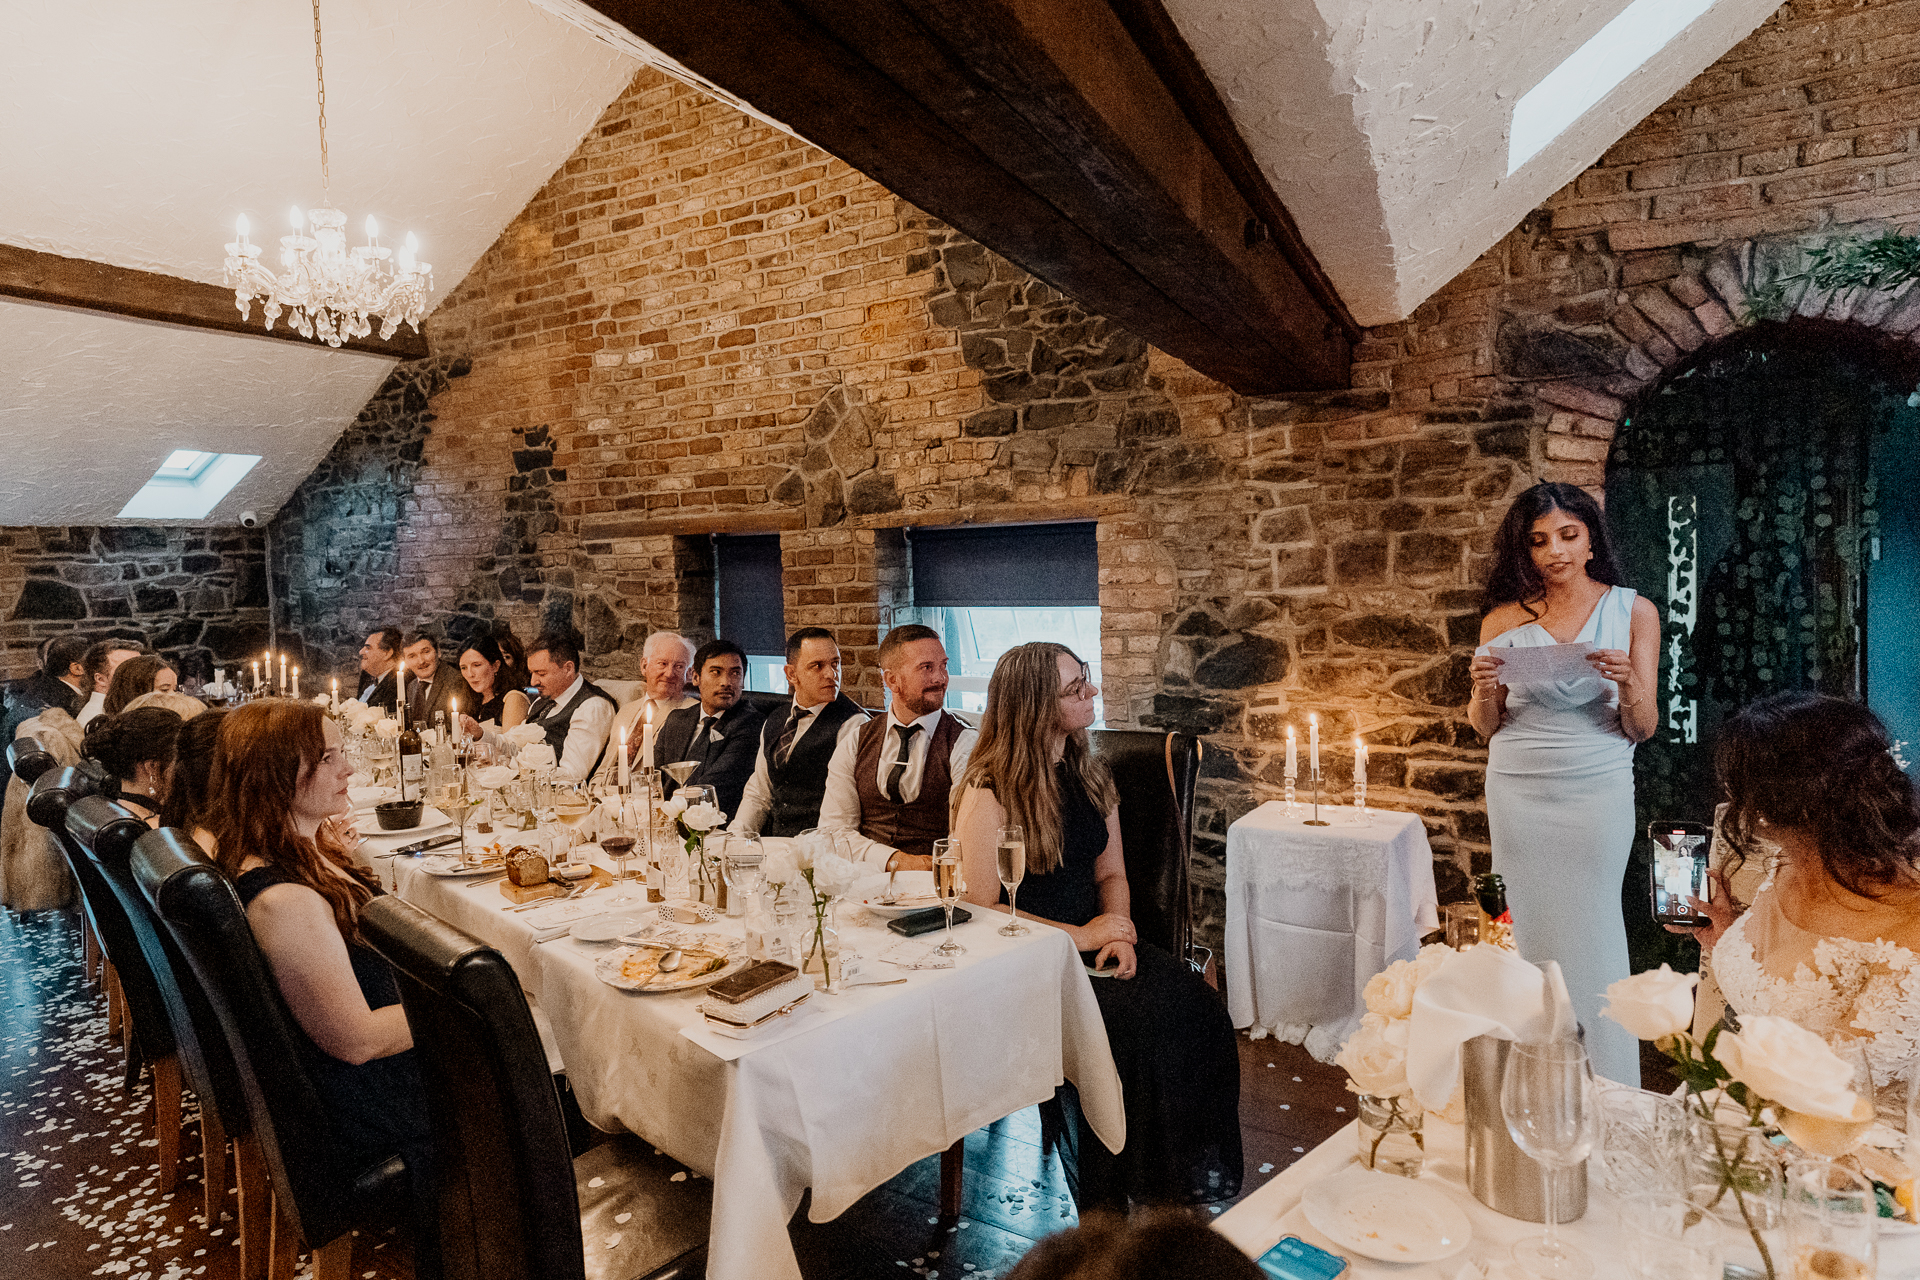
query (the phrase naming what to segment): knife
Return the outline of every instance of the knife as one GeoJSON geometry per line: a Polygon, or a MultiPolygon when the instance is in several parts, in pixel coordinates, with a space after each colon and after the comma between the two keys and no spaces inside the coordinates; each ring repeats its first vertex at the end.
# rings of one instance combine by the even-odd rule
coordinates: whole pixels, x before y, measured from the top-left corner
{"type": "Polygon", "coordinates": [[[414,843],[398,847],[394,853],[413,855],[458,842],[462,837],[456,832],[418,841],[414,843]]]}

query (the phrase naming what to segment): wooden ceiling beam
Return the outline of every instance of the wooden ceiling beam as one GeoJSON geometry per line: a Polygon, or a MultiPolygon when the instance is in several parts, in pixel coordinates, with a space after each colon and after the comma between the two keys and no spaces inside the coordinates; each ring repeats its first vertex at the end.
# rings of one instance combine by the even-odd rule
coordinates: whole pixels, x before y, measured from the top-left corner
{"type": "Polygon", "coordinates": [[[1357,327],[1296,236],[1276,197],[1222,133],[1216,96],[1213,117],[1185,44],[1139,16],[1155,0],[1127,0],[1128,22],[1104,0],[589,0],[591,6],[700,75],[756,106],[909,201],[1206,374],[1248,395],[1346,388],[1357,327]]]}
{"type": "MultiPolygon", "coordinates": [[[[181,278],[0,244],[0,296],[195,328],[325,347],[324,342],[299,336],[282,321],[268,331],[254,310],[252,320],[239,314],[231,289],[181,278]]],[[[345,341],[340,348],[407,361],[425,358],[429,352],[425,336],[403,325],[389,341],[375,335],[345,341]]]]}

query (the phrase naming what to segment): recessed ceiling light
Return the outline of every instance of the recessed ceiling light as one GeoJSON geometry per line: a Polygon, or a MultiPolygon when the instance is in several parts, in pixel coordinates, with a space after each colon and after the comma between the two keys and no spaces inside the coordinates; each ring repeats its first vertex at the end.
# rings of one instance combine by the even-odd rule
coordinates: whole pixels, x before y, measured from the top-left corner
{"type": "Polygon", "coordinates": [[[121,519],[203,519],[260,460],[262,455],[224,454],[183,449],[174,450],[119,513],[121,519]]]}
{"type": "Polygon", "coordinates": [[[1713,6],[1714,0],[1634,0],[1624,10],[1518,100],[1511,118],[1508,172],[1510,176],[1713,6]]]}

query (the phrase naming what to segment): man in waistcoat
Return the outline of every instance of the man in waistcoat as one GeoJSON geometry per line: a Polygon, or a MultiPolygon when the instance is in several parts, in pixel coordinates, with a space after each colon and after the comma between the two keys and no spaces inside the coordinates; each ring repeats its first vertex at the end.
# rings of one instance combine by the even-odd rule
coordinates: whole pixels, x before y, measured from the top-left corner
{"type": "Polygon", "coordinates": [[[824,829],[851,829],[857,832],[856,854],[879,870],[931,869],[932,842],[949,836],[950,795],[962,776],[978,733],[942,708],[948,681],[945,649],[933,628],[914,624],[893,628],[882,641],[878,656],[889,697],[888,715],[868,722],[836,748],[830,767],[818,825],[824,829]]]}
{"type": "Polygon", "coordinates": [[[736,832],[788,837],[818,825],[831,760],[837,747],[850,739],[871,718],[851,699],[840,692],[842,659],[832,633],[822,628],[810,627],[796,631],[787,639],[785,673],[792,695],[790,703],[766,717],[752,774],[744,789],[740,809],[730,829],[736,832]]]}
{"type": "MultiPolygon", "coordinates": [[[[589,778],[602,759],[617,706],[615,698],[579,674],[580,653],[573,637],[548,632],[536,639],[527,651],[528,673],[539,696],[529,707],[526,723],[541,727],[556,757],[555,781],[576,782],[589,778]]],[[[484,728],[466,716],[462,721],[470,736],[496,739],[498,730],[484,728]]]]}
{"type": "MultiPolygon", "coordinates": [[[[765,714],[744,700],[746,653],[735,641],[716,639],[701,647],[694,658],[695,680],[700,696],[697,704],[670,712],[656,739],[656,759],[667,765],[690,760],[699,766],[686,778],[686,784],[713,786],[717,808],[730,815],[738,811],[744,787],[750,776],[765,714]]],[[[679,785],[668,776],[662,791],[670,798],[679,785]]]]}
{"type": "Polygon", "coordinates": [[[363,704],[393,713],[396,705],[396,674],[402,649],[403,633],[398,627],[384,627],[369,634],[359,653],[361,674],[356,696],[363,704]]]}

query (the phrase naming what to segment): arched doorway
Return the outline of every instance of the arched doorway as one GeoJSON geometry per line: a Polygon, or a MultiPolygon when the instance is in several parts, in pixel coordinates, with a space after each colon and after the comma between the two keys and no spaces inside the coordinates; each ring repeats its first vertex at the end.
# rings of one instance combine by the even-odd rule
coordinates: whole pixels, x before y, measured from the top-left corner
{"type": "MultiPolygon", "coordinates": [[[[1920,411],[1907,404],[1916,373],[1914,351],[1853,326],[1800,322],[1751,328],[1712,348],[1639,401],[1620,423],[1607,463],[1606,504],[1631,583],[1661,610],[1660,729],[1636,754],[1636,790],[1641,828],[1654,817],[1710,821],[1717,797],[1711,758],[1719,724],[1738,707],[1783,689],[1810,689],[1869,701],[1897,737],[1920,741],[1920,632],[1913,615],[1920,602],[1920,530],[1915,530],[1914,495],[1920,479],[1920,411]]],[[[1670,945],[1647,916],[1641,848],[1625,890],[1636,959],[1658,957],[1670,945]]]]}

